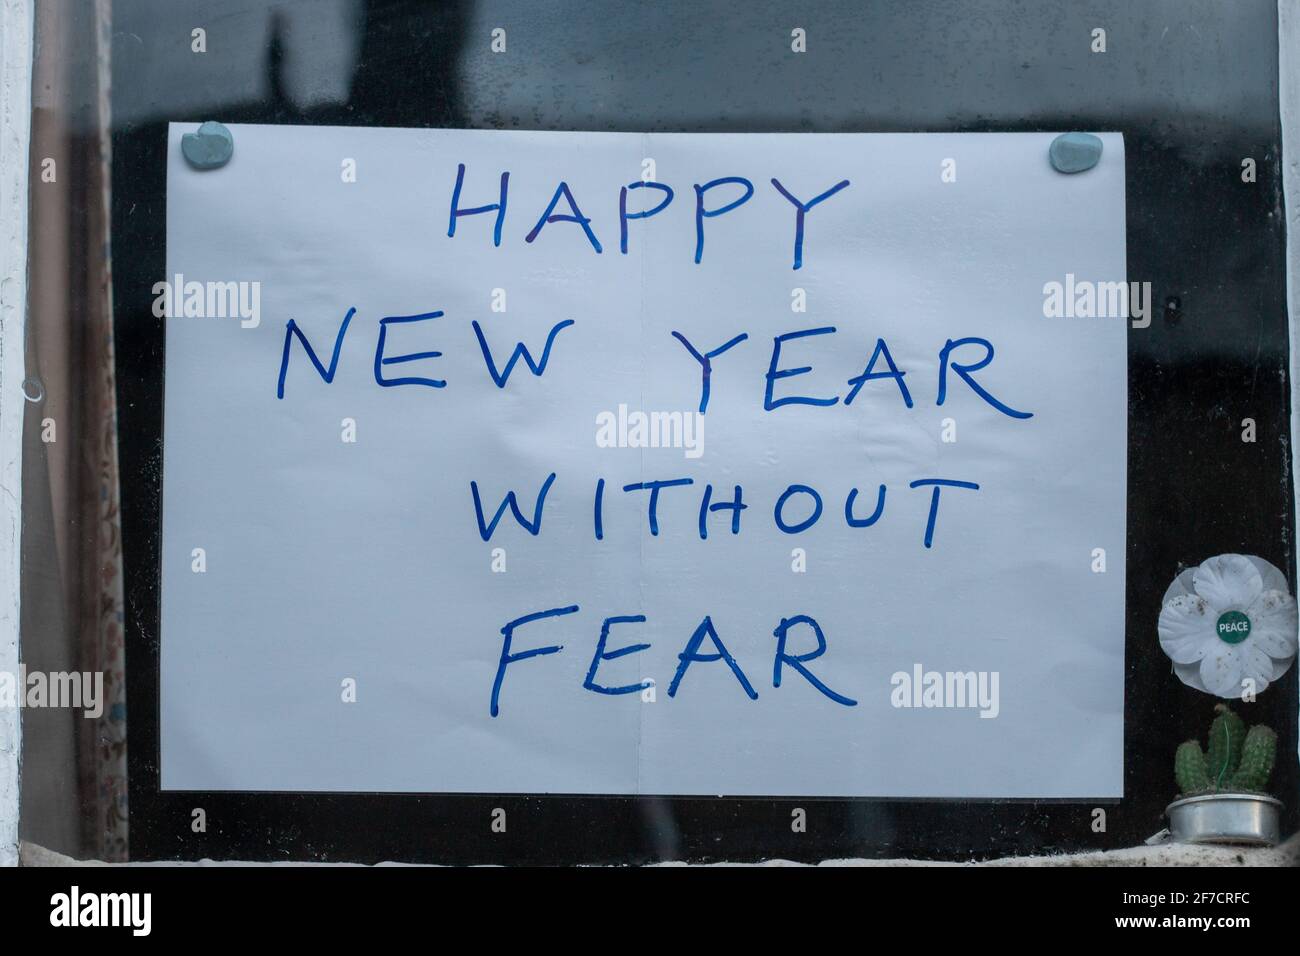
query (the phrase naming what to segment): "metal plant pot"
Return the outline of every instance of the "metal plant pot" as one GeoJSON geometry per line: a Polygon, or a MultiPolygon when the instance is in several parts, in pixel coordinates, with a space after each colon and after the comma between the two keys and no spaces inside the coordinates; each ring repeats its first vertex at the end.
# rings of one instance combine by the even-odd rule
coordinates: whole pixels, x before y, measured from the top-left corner
{"type": "Polygon", "coordinates": [[[1177,842],[1197,844],[1217,843],[1273,846],[1280,840],[1279,815],[1283,805],[1275,798],[1261,794],[1228,792],[1199,795],[1176,800],[1166,808],[1172,839],[1177,842]]]}

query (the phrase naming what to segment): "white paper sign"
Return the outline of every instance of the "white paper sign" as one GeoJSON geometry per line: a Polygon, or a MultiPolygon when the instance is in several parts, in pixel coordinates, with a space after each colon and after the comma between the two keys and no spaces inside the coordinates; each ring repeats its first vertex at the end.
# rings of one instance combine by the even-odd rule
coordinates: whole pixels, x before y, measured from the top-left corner
{"type": "Polygon", "coordinates": [[[221,170],[195,171],[181,157],[182,126],[169,131],[167,284],[155,288],[166,325],[160,764],[164,789],[1085,798],[1122,795],[1126,458],[1126,319],[1047,316],[1061,289],[1073,306],[1126,280],[1123,138],[1107,133],[1098,167],[1066,176],[1048,166],[1049,134],[612,134],[233,126],[234,159],[221,170]]]}

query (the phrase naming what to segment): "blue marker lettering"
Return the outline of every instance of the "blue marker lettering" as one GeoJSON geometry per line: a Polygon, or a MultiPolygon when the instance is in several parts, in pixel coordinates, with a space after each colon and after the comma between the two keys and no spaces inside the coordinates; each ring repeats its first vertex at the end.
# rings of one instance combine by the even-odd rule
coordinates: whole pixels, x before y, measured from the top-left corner
{"type": "Polygon", "coordinates": [[[801,269],[803,258],[803,247],[806,213],[820,203],[844,188],[850,185],[849,179],[843,180],[826,191],[820,194],[805,204],[792,195],[776,178],[772,178],[771,183],[783,196],[796,207],[796,226],[793,270],[801,269]]]}
{"type": "Polygon", "coordinates": [[[749,200],[755,191],[752,182],[742,177],[723,177],[709,182],[703,185],[695,184],[694,188],[696,195],[696,228],[697,242],[694,261],[698,265],[701,261],[704,248],[704,219],[722,215],[736,208],[749,200]],[[708,190],[727,184],[741,185],[746,190],[741,197],[717,209],[709,210],[704,207],[704,195],[708,190]]]}
{"type": "Polygon", "coordinates": [[[800,533],[815,524],[822,514],[823,506],[822,498],[816,490],[806,485],[792,484],[780,495],[774,509],[774,518],[780,530],[788,534],[800,533]],[[805,494],[812,497],[814,505],[811,515],[803,521],[792,525],[787,525],[783,518],[783,509],[786,501],[795,494],[805,494]]]}
{"type": "Polygon", "coordinates": [[[516,362],[522,358],[534,375],[540,377],[545,371],[556,336],[562,329],[575,324],[574,320],[566,319],[553,326],[548,335],[539,361],[535,361],[523,342],[517,343],[503,371],[498,370],[480,325],[477,320],[471,322],[486,363],[490,376],[498,388],[504,389],[516,362]]]}
{"type": "Polygon", "coordinates": [[[935,478],[933,479],[920,479],[911,482],[909,486],[913,489],[926,486],[933,486],[924,539],[924,547],[928,549],[932,547],[934,528],[936,523],[941,487],[948,487],[961,488],[971,490],[979,490],[979,485],[973,482],[935,478]]]}
{"type": "Polygon", "coordinates": [[[742,487],[738,484],[734,486],[734,496],[731,502],[721,501],[711,504],[713,489],[712,484],[707,484],[700,506],[698,523],[700,539],[707,540],[707,513],[728,510],[732,511],[731,532],[734,536],[740,533],[740,513],[749,506],[743,503],[743,496],[742,487]]]}
{"type": "Polygon", "coordinates": [[[484,213],[496,210],[497,214],[493,232],[493,240],[494,246],[500,247],[503,223],[506,211],[509,172],[502,172],[500,179],[500,197],[498,203],[461,210],[459,204],[466,168],[463,163],[458,165],[457,177],[452,196],[448,232],[448,238],[455,237],[457,221],[459,217],[484,213]]]}
{"type": "Polygon", "coordinates": [[[669,487],[692,485],[694,480],[690,478],[671,479],[630,484],[623,487],[624,492],[647,490],[651,491],[648,507],[649,526],[652,536],[657,536],[659,532],[657,517],[657,507],[660,489],[669,487]]]}
{"type": "Polygon", "coordinates": [[[638,181],[620,189],[619,211],[620,215],[620,248],[623,255],[628,253],[628,221],[633,220],[647,219],[662,211],[670,204],[674,197],[674,191],[667,185],[656,182],[642,182],[638,181]],[[628,189],[651,188],[661,190],[665,195],[661,202],[652,209],[642,212],[628,214],[627,209],[627,199],[628,189]]]}
{"type": "Polygon", "coordinates": [[[713,350],[702,354],[689,342],[683,334],[677,331],[672,331],[672,335],[680,341],[688,351],[701,365],[702,373],[701,397],[699,404],[699,411],[702,415],[706,412],[710,394],[712,365],[710,360],[719,356],[734,346],[748,338],[748,333],[741,333],[713,350]]]}
{"type": "Polygon", "coordinates": [[[479,490],[476,482],[471,480],[471,488],[480,535],[484,542],[489,541],[508,506],[516,521],[533,536],[537,536],[540,532],[543,509],[546,496],[556,477],[556,473],[551,473],[545,481],[538,495],[535,507],[533,519],[530,523],[523,515],[519,507],[515,491],[509,490],[490,523],[485,521],[479,490]]]}
{"type": "Polygon", "coordinates": [[[509,664],[535,657],[557,653],[563,649],[563,645],[554,645],[530,649],[518,654],[510,654],[514,630],[521,625],[549,618],[576,613],[579,609],[577,604],[533,613],[510,621],[501,630],[503,642],[491,696],[490,714],[494,719],[499,714],[499,698],[506,668],[509,664]]]}
{"type": "Polygon", "coordinates": [[[440,310],[427,313],[405,316],[392,316],[381,318],[379,325],[379,330],[374,363],[374,379],[380,386],[387,387],[402,385],[421,385],[437,388],[445,387],[445,380],[416,377],[404,377],[392,379],[385,378],[382,373],[383,366],[433,358],[441,356],[441,351],[429,351],[390,357],[383,356],[388,325],[431,320],[444,315],[440,310]]]}
{"type": "Polygon", "coordinates": [[[602,247],[589,225],[590,219],[584,216],[578,207],[567,184],[561,181],[545,211],[533,229],[525,238],[527,243],[532,243],[537,237],[545,224],[557,222],[573,222],[581,225],[596,254],[602,253],[602,247]],[[552,214],[562,194],[565,197],[573,214],[552,214]]]}
{"type": "Polygon", "coordinates": [[[277,399],[283,399],[292,338],[296,335],[305,350],[310,360],[326,384],[331,384],[336,374],[344,336],[356,310],[354,306],[348,310],[337,333],[330,364],[328,369],[322,364],[310,343],[293,318],[287,322],[280,370],[277,387],[277,399]]]}
{"type": "Polygon", "coordinates": [[[776,380],[806,373],[812,370],[812,366],[778,370],[782,343],[805,337],[836,333],[836,327],[823,327],[797,331],[776,336],[766,381],[764,409],[770,411],[787,404],[804,404],[816,406],[831,406],[838,402],[840,398],[814,398],[799,396],[790,396],[773,400],[773,387],[776,380]]]}
{"type": "Polygon", "coordinates": [[[669,697],[674,697],[685,674],[691,663],[724,660],[738,680],[750,699],[757,699],[758,695],[737,663],[718,636],[709,616],[706,616],[690,638],[685,648],[679,655],[679,664],[668,691],[669,697]],[[699,654],[699,649],[706,635],[710,637],[718,653],[699,654]]]}
{"type": "Polygon", "coordinates": [[[882,378],[893,378],[896,382],[907,408],[913,408],[913,401],[903,379],[905,372],[899,371],[889,351],[883,338],[880,338],[864,372],[860,375],[847,381],[853,387],[844,400],[846,406],[851,404],[865,382],[882,378]],[[888,372],[873,372],[875,365],[879,358],[883,358],[889,369],[888,372]]]}
{"type": "Polygon", "coordinates": [[[644,623],[647,618],[643,615],[607,617],[603,622],[595,651],[583,685],[586,689],[599,693],[610,695],[632,694],[652,686],[652,681],[644,680],[635,684],[608,687],[595,683],[595,676],[601,662],[615,659],[647,649],[652,645],[648,643],[629,645],[610,652],[604,651],[612,624],[624,623],[644,623]]]}
{"type": "Polygon", "coordinates": [[[947,370],[949,366],[951,351],[964,345],[972,344],[984,346],[986,352],[985,357],[979,362],[967,365],[951,362],[952,369],[985,401],[1004,414],[1017,419],[1029,419],[1033,413],[1018,411],[1002,403],[975,381],[970,373],[977,371],[987,366],[994,358],[994,350],[990,341],[976,337],[968,337],[953,341],[949,339],[940,354],[940,368],[937,405],[943,405],[946,397],[947,381],[947,370]]]}
{"type": "Polygon", "coordinates": [[[835,702],[845,706],[856,706],[857,702],[832,690],[803,665],[807,662],[822,656],[827,648],[827,642],[820,626],[812,617],[805,615],[796,615],[790,618],[783,618],[774,633],[777,639],[777,649],[774,663],[773,686],[778,689],[781,685],[783,664],[788,664],[805,678],[820,692],[835,702]],[[817,640],[816,650],[800,655],[792,655],[785,653],[789,629],[798,624],[804,624],[811,627],[817,640]]]}
{"type": "Polygon", "coordinates": [[[886,485],[880,484],[878,494],[878,498],[875,510],[867,519],[856,519],[853,514],[853,505],[859,492],[856,487],[851,489],[846,499],[845,508],[845,516],[847,524],[854,528],[868,527],[874,524],[880,517],[883,511],[886,493],[886,485]]]}

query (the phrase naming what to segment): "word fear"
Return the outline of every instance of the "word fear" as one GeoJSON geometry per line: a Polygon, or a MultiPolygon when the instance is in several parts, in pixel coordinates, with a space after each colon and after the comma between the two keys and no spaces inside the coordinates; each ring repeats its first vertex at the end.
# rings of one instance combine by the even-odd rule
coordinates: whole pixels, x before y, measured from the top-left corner
{"type": "MultiPolygon", "coordinates": [[[[772,675],[772,688],[780,688],[786,669],[794,671],[828,699],[843,706],[857,706],[857,701],[834,691],[807,667],[808,663],[822,656],[827,651],[827,640],[818,622],[808,615],[800,614],[781,620],[773,633],[775,640],[772,675]],[[800,654],[790,650],[796,642],[808,643],[808,633],[816,643],[813,649],[800,654]]],[[[726,665],[740,689],[752,701],[760,697],[748,676],[728,649],[710,617],[706,615],[691,635],[678,655],[678,664],[667,692],[669,699],[677,696],[692,665],[726,665]]],[[[648,643],[623,644],[611,650],[610,640],[613,627],[625,628],[646,623],[645,614],[609,616],[603,620],[583,686],[589,692],[614,696],[640,693],[656,685],[653,680],[645,679],[633,684],[608,686],[598,681],[601,664],[644,651],[653,646],[648,643]]],[[[508,666],[535,658],[557,654],[565,650],[562,644],[534,646],[524,650],[514,650],[516,631],[523,626],[578,613],[580,609],[577,604],[531,613],[508,622],[501,630],[503,642],[491,693],[490,713],[493,718],[499,717],[501,694],[508,666]]]]}

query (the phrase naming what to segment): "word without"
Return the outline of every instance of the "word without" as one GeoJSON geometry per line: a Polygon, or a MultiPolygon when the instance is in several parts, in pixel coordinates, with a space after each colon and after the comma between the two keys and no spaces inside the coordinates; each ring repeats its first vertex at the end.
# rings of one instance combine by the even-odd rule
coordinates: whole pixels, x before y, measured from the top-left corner
{"type": "MultiPolygon", "coordinates": [[[[533,536],[540,536],[545,500],[558,475],[552,472],[544,481],[536,498],[531,520],[523,514],[516,491],[509,490],[489,521],[486,515],[477,481],[471,480],[470,487],[480,536],[484,542],[490,541],[506,511],[510,511],[517,524],[533,536]]],[[[779,531],[793,535],[807,531],[820,520],[824,509],[823,496],[812,486],[791,483],[778,497],[773,508],[773,519],[779,531]],[[807,509],[807,513],[797,518],[786,512],[792,501],[807,509]]],[[[709,516],[720,511],[730,512],[730,529],[733,536],[740,533],[741,513],[749,508],[741,484],[734,485],[731,499],[713,500],[714,486],[706,482],[700,499],[697,527],[700,539],[708,540],[709,516]]],[[[943,478],[923,478],[909,482],[909,489],[930,489],[930,499],[923,542],[926,548],[932,547],[942,488],[978,491],[981,486],[975,482],[943,478]]],[[[660,532],[659,511],[660,495],[665,489],[695,485],[694,478],[681,477],[628,484],[621,489],[625,494],[647,492],[647,518],[650,534],[657,537],[660,532]]],[[[849,528],[866,528],[875,524],[884,513],[887,485],[880,484],[875,505],[871,515],[859,515],[854,507],[860,490],[852,487],[844,499],[844,520],[849,528]]],[[[593,532],[596,540],[604,540],[606,480],[600,477],[596,482],[593,500],[593,532]]]]}

